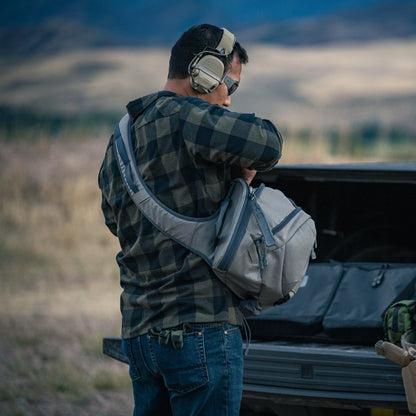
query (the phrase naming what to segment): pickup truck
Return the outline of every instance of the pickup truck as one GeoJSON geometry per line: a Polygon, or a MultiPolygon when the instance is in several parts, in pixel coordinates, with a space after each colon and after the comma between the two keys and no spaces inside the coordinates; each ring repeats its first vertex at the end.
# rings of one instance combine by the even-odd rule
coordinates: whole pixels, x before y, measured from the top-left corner
{"type": "MultiPolygon", "coordinates": [[[[316,259],[311,261],[307,274],[315,274],[315,292],[301,294],[308,286],[301,287],[295,297],[285,304],[274,307],[256,317],[248,319],[251,337],[244,359],[244,387],[241,411],[241,416],[304,415],[362,415],[377,414],[377,408],[382,415],[407,414],[407,405],[400,366],[375,353],[374,344],[383,337],[381,312],[376,310],[377,318],[366,328],[369,312],[374,304],[384,308],[400,298],[416,298],[416,162],[397,163],[366,163],[331,165],[281,165],[267,172],[257,174],[256,182],[280,189],[315,220],[317,231],[316,259]],[[367,271],[374,290],[360,287],[367,278],[365,274],[355,280],[356,288],[348,280],[348,273],[356,270],[367,271]],[[325,300],[321,319],[312,325],[302,322],[302,312],[306,321],[315,314],[314,305],[325,300]],[[389,279],[396,282],[400,290],[394,294],[396,288],[378,295],[389,279]],[[339,275],[333,291],[328,290],[327,283],[335,279],[330,273],[339,275]],[[404,270],[406,274],[386,275],[383,282],[384,271],[404,270]],[[320,280],[319,267],[326,268],[327,280],[320,280]],[[324,323],[337,321],[337,327],[326,331],[324,323]],[[350,313],[360,318],[351,326],[350,313]],[[299,315],[295,324],[289,319],[292,314],[299,315]],[[282,317],[278,314],[288,308],[290,313],[282,317]],[[335,321],[328,318],[329,310],[335,315],[335,321]],[[347,285],[347,291],[341,292],[341,284],[347,285]]],[[[119,338],[104,338],[103,353],[126,363],[119,338]]]]}

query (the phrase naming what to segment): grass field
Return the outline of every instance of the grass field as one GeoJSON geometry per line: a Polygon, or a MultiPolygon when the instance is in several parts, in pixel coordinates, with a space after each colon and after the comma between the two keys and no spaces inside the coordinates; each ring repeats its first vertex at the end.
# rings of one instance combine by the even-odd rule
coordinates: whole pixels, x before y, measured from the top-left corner
{"type": "MultiPolygon", "coordinates": [[[[250,61],[243,70],[241,86],[233,98],[233,107],[238,111],[254,112],[275,121],[277,125],[294,129],[305,128],[319,130],[330,128],[346,128],[354,124],[373,123],[389,126],[394,125],[415,131],[416,107],[416,39],[302,48],[287,48],[259,45],[246,45],[250,61]]],[[[101,49],[75,52],[19,61],[0,60],[2,70],[0,77],[0,105],[23,106],[27,108],[76,114],[92,111],[122,111],[127,102],[140,96],[163,88],[167,74],[169,50],[165,49],[101,49]]]]}
{"type": "Polygon", "coordinates": [[[114,256],[117,250],[117,243],[106,229],[101,218],[100,207],[100,196],[96,182],[99,163],[105,148],[105,141],[80,142],[76,140],[67,142],[48,141],[9,143],[0,145],[0,193],[1,197],[0,224],[2,231],[0,239],[0,374],[0,414],[5,416],[18,415],[106,415],[131,414],[131,397],[127,366],[103,356],[101,352],[101,340],[103,336],[118,336],[120,332],[120,317],[118,306],[120,289],[114,256]]]}
{"type": "MultiPolygon", "coordinates": [[[[107,416],[131,414],[132,402],[127,366],[101,355],[101,337],[120,335],[119,286],[115,256],[119,245],[105,227],[100,210],[100,195],[97,184],[97,176],[113,121],[91,124],[90,110],[116,115],[122,114],[122,106],[132,98],[162,87],[167,65],[166,51],[124,50],[73,54],[18,64],[3,61],[0,79],[0,103],[7,111],[0,112],[0,298],[0,414],[5,416],[72,415],[99,415],[107,416]]],[[[286,137],[282,163],[341,162],[363,160],[416,160],[415,118],[416,85],[415,40],[399,43],[292,50],[251,47],[251,59],[240,91],[235,97],[235,108],[242,111],[254,111],[275,121],[286,137]]]]}

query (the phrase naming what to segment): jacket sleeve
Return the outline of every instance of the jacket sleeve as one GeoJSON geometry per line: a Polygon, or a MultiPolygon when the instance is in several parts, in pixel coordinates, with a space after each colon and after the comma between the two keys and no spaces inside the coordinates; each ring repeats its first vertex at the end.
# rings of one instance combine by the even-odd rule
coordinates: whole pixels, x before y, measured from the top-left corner
{"type": "Polygon", "coordinates": [[[271,169],[281,157],[283,138],[272,122],[259,118],[252,114],[232,112],[219,106],[210,104],[198,99],[191,99],[182,111],[183,137],[188,149],[193,155],[212,162],[238,166],[242,168],[254,169],[259,171],[271,169]]]}
{"type": "MultiPolygon", "coordinates": [[[[112,206],[108,200],[110,193],[111,187],[113,186],[110,178],[112,178],[112,170],[114,171],[116,161],[115,161],[113,157],[113,153],[112,138],[111,138],[108,146],[106,152],[102,165],[99,172],[98,179],[99,188],[101,189],[102,193],[102,197],[101,208],[104,216],[105,222],[111,233],[117,236],[117,223],[112,206]]],[[[114,173],[118,174],[118,170],[114,173]]]]}

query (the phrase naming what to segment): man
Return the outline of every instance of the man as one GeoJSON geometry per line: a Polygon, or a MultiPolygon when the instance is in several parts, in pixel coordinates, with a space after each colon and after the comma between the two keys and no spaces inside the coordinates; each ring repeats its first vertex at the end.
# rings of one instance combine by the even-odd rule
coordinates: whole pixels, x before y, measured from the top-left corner
{"type": "MultiPolygon", "coordinates": [[[[119,238],[121,250],[117,257],[123,291],[121,299],[123,350],[129,359],[135,402],[134,415],[205,415],[238,415],[241,401],[243,361],[241,331],[242,318],[238,301],[217,278],[202,259],[168,238],[143,217],[125,191],[116,161],[111,137],[99,176],[99,184],[102,191],[102,206],[107,227],[119,238]]],[[[231,95],[239,85],[242,67],[248,60],[247,53],[228,30],[205,24],[193,27],[184,33],[171,50],[168,78],[164,90],[130,102],[127,107],[132,123],[132,141],[137,164],[144,181],[161,202],[180,214],[192,217],[207,217],[215,212],[226,195],[235,171],[250,183],[257,170],[268,170],[276,164],[281,154],[282,138],[272,123],[249,114],[236,113],[226,109],[231,103],[231,95]]]]}

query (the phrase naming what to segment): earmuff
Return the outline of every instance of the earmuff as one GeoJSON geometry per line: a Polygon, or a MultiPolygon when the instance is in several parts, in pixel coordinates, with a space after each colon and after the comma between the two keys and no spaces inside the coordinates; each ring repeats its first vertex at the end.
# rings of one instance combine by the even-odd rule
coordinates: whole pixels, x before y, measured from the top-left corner
{"type": "Polygon", "coordinates": [[[226,74],[224,72],[224,64],[218,56],[227,56],[231,54],[235,43],[235,36],[225,28],[222,28],[223,34],[217,46],[213,49],[205,49],[197,54],[190,63],[188,69],[190,76],[191,85],[194,89],[203,94],[209,93],[216,89],[223,81],[226,74]]]}

